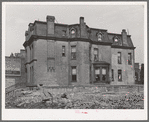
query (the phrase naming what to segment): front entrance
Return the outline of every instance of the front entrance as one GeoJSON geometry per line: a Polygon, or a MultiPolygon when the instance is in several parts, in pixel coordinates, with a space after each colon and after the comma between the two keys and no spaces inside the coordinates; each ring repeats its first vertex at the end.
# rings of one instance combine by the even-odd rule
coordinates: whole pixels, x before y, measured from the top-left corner
{"type": "Polygon", "coordinates": [[[103,83],[107,81],[108,80],[107,71],[107,67],[101,67],[103,66],[99,67],[96,67],[95,70],[95,83],[102,83],[103,81],[103,83]]]}

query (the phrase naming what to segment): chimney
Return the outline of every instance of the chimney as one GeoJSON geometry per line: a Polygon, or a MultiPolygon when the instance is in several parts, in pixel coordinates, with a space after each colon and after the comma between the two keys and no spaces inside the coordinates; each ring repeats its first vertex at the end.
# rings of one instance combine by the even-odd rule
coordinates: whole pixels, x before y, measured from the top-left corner
{"type": "Polygon", "coordinates": [[[80,23],[81,25],[84,24],[84,17],[80,17],[80,23]]]}
{"type": "Polygon", "coordinates": [[[47,35],[54,35],[54,27],[55,17],[53,16],[48,16],[46,17],[47,23],[47,35]]]}
{"type": "Polygon", "coordinates": [[[86,23],[84,21],[84,17],[80,17],[80,37],[83,38],[87,38],[89,36],[87,36],[86,23]]]}
{"type": "Polygon", "coordinates": [[[123,29],[121,33],[122,34],[122,38],[123,46],[128,46],[127,39],[127,33],[125,29],[123,29]]]}

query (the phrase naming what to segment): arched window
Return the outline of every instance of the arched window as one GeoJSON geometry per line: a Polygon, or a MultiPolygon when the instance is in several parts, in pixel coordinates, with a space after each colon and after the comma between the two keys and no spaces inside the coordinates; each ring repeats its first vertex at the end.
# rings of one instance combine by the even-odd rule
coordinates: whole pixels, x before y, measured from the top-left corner
{"type": "Polygon", "coordinates": [[[73,39],[76,35],[76,29],[72,28],[70,31],[70,34],[73,39]]]}
{"type": "Polygon", "coordinates": [[[116,36],[114,39],[114,43],[115,41],[117,43],[119,40],[120,39],[116,36]]]}
{"type": "Polygon", "coordinates": [[[103,36],[101,32],[97,34],[97,37],[98,41],[102,41],[102,38],[103,36]]]}
{"type": "Polygon", "coordinates": [[[73,28],[71,31],[71,34],[75,34],[75,30],[73,28]]]}

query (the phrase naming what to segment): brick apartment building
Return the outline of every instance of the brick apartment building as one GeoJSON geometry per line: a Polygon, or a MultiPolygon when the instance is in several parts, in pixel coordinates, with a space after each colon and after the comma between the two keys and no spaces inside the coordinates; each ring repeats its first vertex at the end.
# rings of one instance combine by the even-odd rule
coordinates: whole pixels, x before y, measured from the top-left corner
{"type": "Polygon", "coordinates": [[[55,23],[55,16],[47,16],[46,22],[40,21],[35,21],[34,23],[30,23],[28,29],[25,33],[26,40],[23,45],[24,45],[26,54],[26,62],[25,66],[27,70],[27,82],[29,87],[34,85],[41,84],[49,86],[62,85],[78,85],[101,84],[108,84],[106,83],[115,84],[135,84],[134,57],[134,48],[130,34],[129,36],[124,28],[121,33],[122,34],[109,33],[104,29],[90,28],[84,21],[84,17],[80,17],[80,23],[71,25],[55,23]]]}
{"type": "Polygon", "coordinates": [[[5,81],[6,79],[5,86],[6,88],[12,85],[23,82],[25,83],[26,81],[25,64],[24,66],[25,62],[25,50],[20,50],[20,53],[17,53],[13,54],[13,53],[9,56],[5,56],[5,81]]]}

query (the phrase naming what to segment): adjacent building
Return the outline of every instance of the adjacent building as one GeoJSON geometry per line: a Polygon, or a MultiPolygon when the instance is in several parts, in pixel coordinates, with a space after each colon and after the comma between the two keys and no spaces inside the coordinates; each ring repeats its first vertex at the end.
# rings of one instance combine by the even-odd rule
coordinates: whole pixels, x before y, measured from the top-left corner
{"type": "Polygon", "coordinates": [[[139,63],[135,63],[135,83],[139,83],[140,81],[140,71],[141,71],[139,67],[139,63]]]}
{"type": "Polygon", "coordinates": [[[23,82],[27,82],[26,81],[25,64],[24,66],[25,62],[25,50],[20,50],[20,53],[15,53],[14,55],[12,52],[10,56],[5,56],[5,81],[6,79],[5,86],[6,88],[15,84],[23,82]]]}
{"type": "Polygon", "coordinates": [[[121,34],[114,33],[110,33],[105,29],[92,28],[87,25],[84,21],[84,17],[80,17],[79,24],[74,24],[70,25],[66,24],[55,23],[55,16],[47,16],[46,22],[40,21],[36,21],[28,25],[28,29],[25,33],[26,40],[23,45],[24,45],[26,54],[26,61],[25,65],[27,74],[27,86],[36,86],[37,84],[41,84],[49,86],[62,85],[74,85],[107,84],[123,84],[135,84],[134,58],[134,47],[131,39],[131,35],[128,35],[125,29],[122,30],[121,34]]]}

